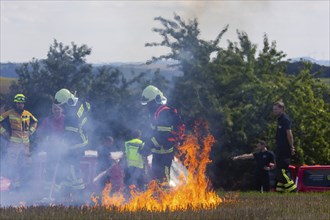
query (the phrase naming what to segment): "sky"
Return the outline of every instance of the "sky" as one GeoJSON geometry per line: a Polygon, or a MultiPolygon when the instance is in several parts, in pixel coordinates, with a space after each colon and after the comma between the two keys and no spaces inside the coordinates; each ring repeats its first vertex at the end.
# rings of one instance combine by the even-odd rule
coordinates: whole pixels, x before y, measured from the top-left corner
{"type": "Polygon", "coordinates": [[[220,46],[226,48],[228,41],[237,42],[237,30],[246,32],[252,42],[258,45],[258,52],[262,49],[263,35],[267,34],[269,41],[276,41],[277,49],[287,54],[287,58],[304,57],[309,57],[320,60],[330,60],[330,0],[297,0],[291,1],[287,0],[223,1],[167,1],[163,0],[150,1],[33,1],[1,0],[1,45],[0,62],[30,62],[32,58],[43,59],[47,57],[47,53],[54,40],[70,46],[72,41],[79,46],[85,44],[92,49],[92,53],[87,58],[87,62],[94,63],[129,62],[145,62],[153,57],[169,53],[169,48],[159,47],[145,47],[146,43],[161,42],[162,37],[151,29],[162,27],[159,21],[153,19],[159,16],[173,21],[175,13],[182,17],[185,21],[197,19],[200,31],[200,38],[207,41],[214,40],[225,26],[229,24],[229,29],[223,36],[220,46]]]}

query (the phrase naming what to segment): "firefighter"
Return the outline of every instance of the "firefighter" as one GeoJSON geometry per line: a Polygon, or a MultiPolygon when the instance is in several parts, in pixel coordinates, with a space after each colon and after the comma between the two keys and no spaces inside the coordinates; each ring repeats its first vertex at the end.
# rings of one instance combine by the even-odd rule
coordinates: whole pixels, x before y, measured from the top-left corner
{"type": "Polygon", "coordinates": [[[127,185],[129,186],[133,185],[139,189],[143,191],[147,173],[146,172],[146,165],[147,165],[146,161],[146,157],[142,157],[142,155],[138,152],[140,148],[144,147],[143,146],[143,142],[141,139],[141,131],[136,129],[133,133],[133,139],[130,140],[125,142],[125,146],[126,166],[126,171],[127,185]]]}
{"type": "Polygon", "coordinates": [[[277,168],[276,177],[276,192],[295,192],[297,188],[293,180],[289,177],[288,172],[292,157],[295,155],[295,150],[293,140],[293,136],[291,128],[291,121],[285,111],[284,103],[282,101],[278,101],[273,104],[273,113],[277,118],[277,127],[275,139],[276,139],[276,164],[277,168]]]}
{"type": "Polygon", "coordinates": [[[143,90],[142,95],[141,104],[147,107],[149,112],[150,128],[145,134],[143,147],[139,151],[143,156],[147,156],[151,152],[153,157],[152,162],[152,179],[162,182],[166,182],[168,185],[170,178],[170,169],[177,145],[182,142],[184,133],[185,127],[176,109],[166,106],[167,99],[159,89],[153,85],[149,85],[143,90]]]}
{"type": "Polygon", "coordinates": [[[55,94],[55,104],[63,108],[64,110],[65,118],[64,116],[63,148],[60,164],[59,174],[57,175],[55,189],[57,192],[61,192],[74,204],[80,204],[86,202],[85,187],[81,173],[80,166],[80,162],[84,155],[84,152],[88,144],[88,138],[86,132],[86,125],[90,109],[90,105],[88,102],[80,100],[67,89],[63,88],[55,94]]]}
{"type": "Polygon", "coordinates": [[[14,98],[14,107],[0,115],[0,132],[1,136],[8,140],[7,153],[5,160],[6,168],[4,172],[11,181],[11,186],[14,190],[20,188],[23,179],[23,173],[24,167],[31,165],[30,140],[30,136],[36,131],[37,125],[38,120],[28,111],[24,109],[25,105],[26,97],[22,94],[17,94],[14,98]]]}

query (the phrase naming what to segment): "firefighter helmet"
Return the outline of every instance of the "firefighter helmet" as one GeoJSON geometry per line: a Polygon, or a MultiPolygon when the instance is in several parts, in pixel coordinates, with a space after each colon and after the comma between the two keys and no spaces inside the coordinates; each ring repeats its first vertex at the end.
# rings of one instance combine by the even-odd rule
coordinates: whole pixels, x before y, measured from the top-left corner
{"type": "Polygon", "coordinates": [[[16,94],[14,98],[13,102],[18,103],[25,103],[25,96],[22,94],[16,94]]]}
{"type": "Polygon", "coordinates": [[[157,104],[163,104],[165,105],[167,101],[167,99],[163,94],[157,87],[150,85],[144,89],[142,93],[141,104],[144,105],[145,105],[151,101],[155,100],[157,104]]]}
{"type": "Polygon", "coordinates": [[[55,94],[55,104],[60,105],[67,104],[71,106],[75,106],[78,100],[79,99],[67,89],[64,88],[60,90],[55,94]]]}

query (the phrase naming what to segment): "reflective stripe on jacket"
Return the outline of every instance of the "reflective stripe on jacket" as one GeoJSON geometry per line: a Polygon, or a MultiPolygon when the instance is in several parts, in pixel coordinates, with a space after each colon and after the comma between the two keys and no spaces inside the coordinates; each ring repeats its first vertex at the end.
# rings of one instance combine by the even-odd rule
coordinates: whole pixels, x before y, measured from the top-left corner
{"type": "Polygon", "coordinates": [[[90,104],[86,102],[78,102],[76,106],[72,107],[69,107],[65,113],[64,126],[64,133],[66,140],[69,145],[69,149],[75,149],[84,147],[88,145],[88,136],[86,135],[85,128],[84,128],[87,122],[87,116],[90,110],[90,104]]]}
{"type": "Polygon", "coordinates": [[[28,144],[29,142],[29,136],[35,132],[37,127],[37,123],[38,121],[29,111],[25,110],[20,114],[14,109],[10,109],[10,110],[4,113],[0,116],[0,134],[2,135],[7,132],[10,134],[10,141],[16,143],[21,143],[28,144]],[[6,130],[6,126],[8,127],[6,130]]]}
{"type": "Polygon", "coordinates": [[[180,140],[181,132],[178,132],[180,128],[181,124],[181,119],[176,110],[165,105],[160,105],[154,114],[151,122],[152,136],[150,139],[154,147],[150,148],[152,153],[162,154],[166,154],[174,152],[174,147],[178,144],[180,140]]]}

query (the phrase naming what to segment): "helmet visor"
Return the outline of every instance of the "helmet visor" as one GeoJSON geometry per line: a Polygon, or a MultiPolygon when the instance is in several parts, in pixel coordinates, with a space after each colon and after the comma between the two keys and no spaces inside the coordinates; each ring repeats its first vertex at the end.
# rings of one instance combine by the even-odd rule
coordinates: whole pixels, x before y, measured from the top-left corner
{"type": "Polygon", "coordinates": [[[13,102],[18,103],[25,103],[25,99],[23,98],[17,98],[13,100],[15,101],[13,102]]]}
{"type": "Polygon", "coordinates": [[[14,101],[16,103],[25,103],[25,96],[21,94],[17,94],[14,98],[13,102],[14,101]]]}
{"type": "Polygon", "coordinates": [[[161,99],[161,104],[166,105],[167,101],[167,98],[164,96],[162,96],[161,99]]]}
{"type": "Polygon", "coordinates": [[[76,105],[78,101],[78,97],[74,97],[68,100],[70,100],[68,103],[68,105],[72,106],[76,106],[76,105]]]}

